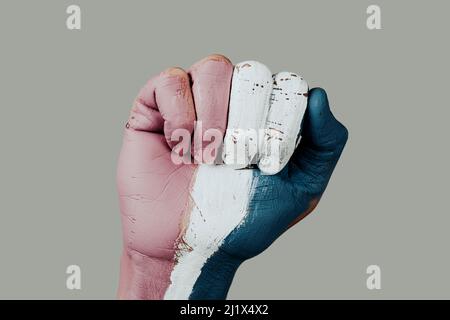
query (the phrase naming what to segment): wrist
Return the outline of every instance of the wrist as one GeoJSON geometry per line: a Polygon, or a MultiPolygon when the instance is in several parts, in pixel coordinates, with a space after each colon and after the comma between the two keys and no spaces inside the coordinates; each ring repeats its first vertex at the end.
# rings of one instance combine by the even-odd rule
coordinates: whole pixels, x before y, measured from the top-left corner
{"type": "Polygon", "coordinates": [[[235,273],[242,261],[233,257],[222,251],[218,250],[214,252],[209,251],[189,250],[178,255],[174,269],[171,274],[171,283],[165,294],[164,298],[170,300],[184,300],[191,299],[195,300],[216,299],[225,299],[232,281],[235,273]]]}
{"type": "Polygon", "coordinates": [[[170,283],[170,273],[173,268],[174,263],[170,260],[150,257],[133,250],[124,249],[121,259],[120,276],[120,280],[118,294],[118,299],[145,300],[159,300],[164,298],[164,295],[170,283]]]}
{"type": "Polygon", "coordinates": [[[120,282],[118,293],[118,299],[140,299],[144,300],[153,299],[185,299],[202,300],[211,299],[216,300],[225,299],[234,277],[236,271],[243,261],[222,251],[218,250],[207,258],[200,254],[192,252],[182,261],[173,262],[169,260],[149,257],[138,252],[130,250],[124,250],[121,260],[120,282]]]}
{"type": "Polygon", "coordinates": [[[202,268],[199,276],[196,281],[189,299],[196,300],[203,300],[207,299],[218,300],[226,299],[229,290],[237,270],[243,261],[224,252],[219,249],[218,251],[211,255],[202,268]]]}

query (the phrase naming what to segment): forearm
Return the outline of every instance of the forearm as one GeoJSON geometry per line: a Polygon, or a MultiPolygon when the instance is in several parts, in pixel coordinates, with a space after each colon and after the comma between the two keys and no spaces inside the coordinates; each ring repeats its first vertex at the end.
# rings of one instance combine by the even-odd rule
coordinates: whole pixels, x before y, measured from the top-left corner
{"type": "Polygon", "coordinates": [[[227,295],[235,274],[242,262],[242,261],[235,258],[221,251],[216,251],[207,261],[201,270],[201,272],[194,286],[189,299],[196,300],[204,300],[208,299],[213,300],[219,300],[226,299],[227,295]]]}
{"type": "Polygon", "coordinates": [[[118,294],[118,299],[193,299],[197,300],[208,299],[225,299],[232,282],[235,273],[241,263],[241,261],[230,256],[222,252],[218,251],[211,256],[205,263],[200,266],[194,264],[186,265],[186,261],[180,263],[184,263],[187,268],[182,268],[182,272],[173,273],[176,263],[170,261],[152,258],[143,255],[136,252],[124,252],[122,256],[121,263],[120,282],[118,294]]]}
{"type": "Polygon", "coordinates": [[[166,291],[170,283],[170,272],[173,267],[173,262],[167,260],[154,258],[146,256],[135,251],[124,250],[121,258],[120,277],[118,296],[119,299],[134,300],[154,300],[163,299],[166,291]]]}

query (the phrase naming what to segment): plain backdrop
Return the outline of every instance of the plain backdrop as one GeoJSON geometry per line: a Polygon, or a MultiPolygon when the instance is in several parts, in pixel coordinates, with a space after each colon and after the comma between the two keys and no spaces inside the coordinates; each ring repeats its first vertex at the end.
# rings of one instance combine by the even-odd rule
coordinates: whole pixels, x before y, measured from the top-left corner
{"type": "Polygon", "coordinates": [[[274,72],[285,70],[302,74],[312,87],[320,86],[326,89],[335,115],[349,128],[349,141],[321,202],[314,213],[281,237],[263,254],[245,263],[239,270],[230,291],[229,298],[299,299],[304,298],[450,298],[449,217],[448,190],[450,153],[448,139],[449,105],[447,96],[449,80],[448,1],[316,1],[108,1],[104,0],[42,1],[1,0],[0,8],[0,298],[59,298],[68,299],[115,298],[118,281],[121,233],[115,182],[115,170],[123,128],[134,97],[149,77],[172,65],[187,67],[210,53],[222,53],[235,62],[250,59],[262,61],[274,72]],[[82,12],[82,30],[72,32],[66,28],[66,7],[71,4],[80,5],[82,12]],[[66,266],[78,264],[82,270],[82,290],[66,290],[66,266]],[[366,286],[366,267],[373,264],[381,266],[382,290],[368,290],[366,286]],[[382,30],[367,30],[366,9],[371,3],[381,6],[382,30]]]}

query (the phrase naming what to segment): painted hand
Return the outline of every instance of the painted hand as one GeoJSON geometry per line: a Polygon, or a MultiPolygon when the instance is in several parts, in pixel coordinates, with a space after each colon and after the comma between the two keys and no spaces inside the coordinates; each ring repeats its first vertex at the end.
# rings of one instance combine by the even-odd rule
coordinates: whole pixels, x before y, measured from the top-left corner
{"type": "MultiPolygon", "coordinates": [[[[225,298],[235,272],[242,262],[262,252],[285,231],[312,211],[323,193],[347,140],[347,129],[332,116],[325,91],[321,89],[310,89],[307,107],[308,88],[303,79],[292,73],[279,73],[272,78],[268,69],[263,65],[254,61],[238,64],[235,69],[228,59],[219,55],[212,55],[195,64],[186,72],[179,68],[171,68],[150,80],[140,92],[134,103],[125,131],[123,144],[119,159],[117,178],[123,229],[124,249],[122,257],[119,298],[130,299],[220,299],[225,298]],[[214,128],[224,135],[228,126],[224,144],[225,163],[230,163],[230,150],[242,137],[235,129],[269,129],[256,145],[266,147],[276,140],[281,150],[276,165],[269,161],[273,155],[261,147],[255,157],[247,156],[237,170],[236,165],[174,164],[171,150],[179,144],[173,139],[178,128],[200,136],[214,128]],[[295,149],[302,117],[301,141],[295,149]]],[[[208,147],[208,143],[202,143],[193,148],[197,159],[208,147]]],[[[244,144],[248,150],[253,143],[251,139],[244,144]]]]}

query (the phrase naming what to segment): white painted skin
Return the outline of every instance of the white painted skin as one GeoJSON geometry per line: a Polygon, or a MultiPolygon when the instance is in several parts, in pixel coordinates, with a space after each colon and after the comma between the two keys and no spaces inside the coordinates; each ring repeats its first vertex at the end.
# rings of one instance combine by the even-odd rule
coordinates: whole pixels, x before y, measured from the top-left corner
{"type": "Polygon", "coordinates": [[[165,294],[164,299],[188,299],[206,261],[219,247],[228,234],[238,226],[244,220],[247,210],[253,174],[251,170],[236,170],[228,166],[220,166],[200,165],[192,191],[192,210],[188,226],[179,249],[177,262],[171,274],[171,284],[165,294]]]}
{"type": "MultiPolygon", "coordinates": [[[[177,258],[175,266],[171,274],[171,283],[165,294],[164,299],[188,299],[205,263],[219,248],[227,236],[245,220],[248,210],[249,201],[252,196],[253,170],[235,170],[249,165],[253,159],[246,157],[244,163],[236,166],[236,159],[230,160],[235,153],[229,149],[234,148],[237,140],[244,139],[246,151],[250,148],[259,149],[258,142],[263,139],[248,140],[248,131],[253,130],[263,129],[273,121],[282,123],[277,129],[284,130],[284,137],[295,144],[303,112],[303,100],[294,99],[293,92],[301,91],[303,82],[289,81],[284,88],[291,93],[286,103],[281,104],[279,99],[271,98],[275,108],[281,108],[287,114],[292,111],[291,119],[286,120],[287,115],[278,119],[276,114],[270,115],[270,122],[266,122],[269,110],[270,96],[272,92],[273,80],[268,68],[259,62],[247,61],[238,64],[235,68],[233,75],[229,109],[229,113],[227,134],[224,141],[224,154],[229,161],[222,165],[198,165],[195,181],[192,186],[190,207],[191,211],[184,235],[177,248],[177,258]],[[235,133],[234,129],[245,129],[243,133],[235,133]],[[301,116],[296,116],[295,112],[301,112],[301,116]],[[297,105],[291,107],[292,102],[297,105]]],[[[286,155],[287,162],[292,152],[288,151],[286,155]]],[[[289,143],[286,148],[291,151],[289,143]]]]}
{"type": "Polygon", "coordinates": [[[230,165],[237,169],[248,167],[251,163],[257,164],[258,151],[261,147],[261,140],[258,135],[259,131],[264,129],[270,102],[270,96],[272,91],[273,81],[270,70],[263,64],[255,61],[245,61],[236,65],[233,74],[230,98],[230,104],[228,120],[228,126],[224,141],[224,151],[223,158],[225,164],[230,165]]]}
{"type": "Polygon", "coordinates": [[[258,166],[261,171],[265,174],[272,175],[278,173],[285,167],[295,150],[297,143],[297,138],[299,134],[302,120],[307,106],[308,84],[302,77],[294,73],[288,72],[281,72],[274,75],[274,84],[271,97],[269,113],[267,117],[264,136],[258,166]]]}

